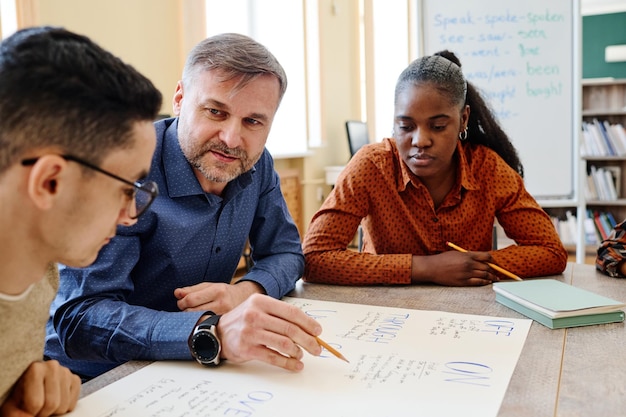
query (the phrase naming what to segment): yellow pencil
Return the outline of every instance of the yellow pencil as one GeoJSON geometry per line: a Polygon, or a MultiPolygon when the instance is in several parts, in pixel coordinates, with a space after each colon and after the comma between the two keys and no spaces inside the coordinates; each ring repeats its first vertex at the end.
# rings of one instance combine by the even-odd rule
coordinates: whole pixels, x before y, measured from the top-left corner
{"type": "Polygon", "coordinates": [[[349,362],[342,354],[320,338],[316,336],[316,339],[319,345],[320,345],[330,352],[335,356],[338,358],[343,360],[349,363],[349,362]]]}
{"type": "MultiPolygon", "coordinates": [[[[505,275],[515,280],[522,281],[522,278],[510,272],[505,269],[498,266],[498,265],[488,262],[486,263],[493,269],[500,272],[505,275]]],[[[466,252],[468,251],[450,242],[447,242],[447,245],[456,250],[462,252],[466,252]]]]}

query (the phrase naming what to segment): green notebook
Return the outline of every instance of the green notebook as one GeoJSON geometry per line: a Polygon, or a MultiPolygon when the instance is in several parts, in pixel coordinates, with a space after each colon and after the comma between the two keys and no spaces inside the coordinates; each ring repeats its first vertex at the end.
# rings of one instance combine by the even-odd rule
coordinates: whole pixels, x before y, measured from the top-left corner
{"type": "Polygon", "coordinates": [[[622,310],[626,304],[564,283],[553,279],[535,279],[522,281],[493,283],[493,288],[496,293],[496,301],[552,329],[618,322],[624,321],[625,314],[622,310]]]}

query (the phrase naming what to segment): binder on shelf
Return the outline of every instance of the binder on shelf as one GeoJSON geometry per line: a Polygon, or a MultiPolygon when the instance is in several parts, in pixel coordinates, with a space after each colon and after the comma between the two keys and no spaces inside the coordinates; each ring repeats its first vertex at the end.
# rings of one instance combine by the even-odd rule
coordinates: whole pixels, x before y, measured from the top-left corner
{"type": "MultiPolygon", "coordinates": [[[[594,236],[595,234],[595,239],[587,243],[591,245],[598,245],[603,241],[603,237],[595,222],[595,218],[593,210],[587,208],[586,213],[585,225],[590,224],[590,226],[593,230],[594,236]]],[[[587,227],[589,226],[584,226],[587,227]]]]}
{"type": "Polygon", "coordinates": [[[626,304],[562,282],[554,279],[535,279],[512,282],[498,282],[493,284],[493,288],[496,293],[496,301],[552,329],[620,322],[624,321],[624,308],[626,304]]]}
{"type": "Polygon", "coordinates": [[[609,139],[615,150],[617,156],[622,156],[626,155],[626,141],[622,141],[620,137],[618,136],[616,131],[614,131],[613,126],[606,120],[602,122],[602,126],[606,135],[609,139]]]}
{"type": "Polygon", "coordinates": [[[599,136],[605,145],[605,148],[607,152],[606,155],[611,156],[616,156],[617,154],[615,149],[612,144],[610,139],[607,134],[602,123],[597,119],[593,119],[593,124],[599,136]]]}
{"type": "Polygon", "coordinates": [[[595,225],[593,218],[593,213],[590,214],[590,210],[587,210],[587,215],[584,220],[585,242],[586,245],[593,245],[595,246],[600,244],[602,240],[601,236],[595,225]]]}
{"type": "Polygon", "coordinates": [[[578,241],[578,235],[577,231],[578,229],[576,216],[571,213],[572,212],[568,210],[567,212],[566,210],[566,226],[568,229],[568,235],[569,233],[571,243],[576,244],[578,241]]]}
{"type": "Polygon", "coordinates": [[[600,150],[596,144],[591,132],[590,131],[587,123],[583,121],[581,125],[582,129],[582,133],[581,137],[582,141],[581,145],[581,152],[583,156],[596,156],[601,154],[600,150]]]}
{"type": "Polygon", "coordinates": [[[605,194],[604,189],[602,185],[602,181],[600,179],[599,175],[598,175],[596,166],[592,165],[590,167],[590,175],[592,179],[598,198],[598,199],[603,200],[605,199],[605,194]]]}
{"type": "Polygon", "coordinates": [[[602,238],[602,240],[607,239],[610,232],[606,228],[604,224],[601,219],[600,213],[598,211],[594,211],[593,214],[594,224],[595,224],[598,231],[602,238]]]}
{"type": "Polygon", "coordinates": [[[564,245],[576,245],[578,236],[577,231],[576,216],[568,212],[565,219],[562,219],[556,216],[551,216],[551,220],[558,234],[561,241],[564,245]]]}
{"type": "Polygon", "coordinates": [[[590,168],[590,174],[592,178],[599,200],[606,200],[606,193],[605,188],[604,188],[602,179],[598,173],[598,170],[596,166],[592,165],[590,168]]]}
{"type": "Polygon", "coordinates": [[[613,215],[610,211],[605,212],[605,214],[607,217],[611,226],[611,231],[617,224],[617,223],[613,215]]]}
{"type": "Polygon", "coordinates": [[[599,196],[592,175],[588,175],[586,178],[585,187],[585,196],[587,200],[598,200],[599,196]]]}
{"type": "Polygon", "coordinates": [[[604,228],[606,234],[606,238],[608,238],[612,231],[614,226],[610,220],[606,212],[600,212],[599,215],[600,220],[604,228]]]}
{"type": "Polygon", "coordinates": [[[619,142],[623,144],[624,148],[626,148],[626,132],[622,124],[618,123],[610,126],[612,132],[614,136],[619,142]]]}
{"type": "Polygon", "coordinates": [[[592,123],[583,122],[583,126],[586,128],[590,142],[595,150],[595,156],[604,156],[609,155],[609,152],[605,142],[601,136],[595,125],[592,123]]]}
{"type": "Polygon", "coordinates": [[[587,156],[626,156],[626,133],[623,126],[619,123],[613,124],[606,120],[600,121],[594,118],[592,122],[583,121],[581,125],[582,129],[581,142],[582,155],[587,156]]]}
{"type": "Polygon", "coordinates": [[[621,179],[622,173],[621,167],[617,166],[605,166],[604,169],[608,175],[607,177],[609,180],[610,185],[615,192],[616,199],[621,198],[621,179]]]}
{"type": "MultiPolygon", "coordinates": [[[[611,221],[606,214],[587,208],[583,222],[584,240],[585,245],[598,245],[612,232],[612,227],[608,228],[611,221]],[[600,218],[604,215],[604,219],[600,218]]],[[[550,219],[558,234],[561,241],[564,245],[578,245],[578,237],[577,216],[570,211],[566,211],[564,216],[560,216],[551,215],[550,219]]]]}
{"type": "Polygon", "coordinates": [[[588,199],[592,199],[592,195],[595,195],[598,200],[609,201],[615,201],[619,198],[618,190],[621,185],[621,169],[618,167],[604,167],[598,168],[591,164],[589,176],[591,177],[590,184],[587,188],[590,189],[589,195],[585,195],[588,199]]]}
{"type": "Polygon", "coordinates": [[[600,171],[604,177],[604,182],[605,180],[607,195],[607,199],[611,201],[615,201],[618,198],[614,180],[612,175],[609,171],[608,169],[604,168],[600,171]]]}

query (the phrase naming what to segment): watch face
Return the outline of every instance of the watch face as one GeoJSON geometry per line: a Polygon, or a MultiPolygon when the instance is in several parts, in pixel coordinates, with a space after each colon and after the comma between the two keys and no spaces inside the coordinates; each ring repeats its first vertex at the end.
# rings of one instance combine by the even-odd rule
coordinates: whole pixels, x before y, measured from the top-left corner
{"type": "Polygon", "coordinates": [[[196,358],[202,363],[213,363],[219,353],[220,347],[217,338],[208,330],[200,330],[193,336],[191,345],[196,358]]]}

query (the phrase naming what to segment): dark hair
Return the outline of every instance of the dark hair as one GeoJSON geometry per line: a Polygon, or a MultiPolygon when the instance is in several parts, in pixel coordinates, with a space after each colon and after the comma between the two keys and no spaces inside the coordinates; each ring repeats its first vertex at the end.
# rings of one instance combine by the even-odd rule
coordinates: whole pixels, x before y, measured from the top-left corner
{"type": "Polygon", "coordinates": [[[190,83],[198,71],[207,71],[215,69],[221,71],[225,81],[241,77],[234,91],[243,87],[256,78],[263,75],[273,75],[279,80],[279,102],[282,98],[287,88],[287,76],[282,66],[272,53],[264,46],[247,36],[235,33],[224,33],[207,38],[196,45],[190,53],[187,59],[183,73],[183,83],[190,83]]]}
{"type": "Polygon", "coordinates": [[[470,114],[468,124],[468,137],[467,142],[481,144],[493,149],[504,161],[523,177],[523,167],[516,150],[508,136],[501,128],[497,122],[491,110],[475,86],[466,80],[462,74],[460,61],[452,52],[445,50],[432,55],[416,59],[402,72],[396,84],[395,97],[408,85],[416,85],[420,83],[432,83],[444,96],[449,98],[451,103],[461,105],[467,104],[470,108],[470,114]]]}
{"type": "Polygon", "coordinates": [[[86,37],[61,28],[45,26],[20,30],[0,43],[0,148],[0,173],[32,150],[45,147],[59,147],[59,152],[72,154],[98,164],[111,150],[131,146],[133,124],[138,121],[153,121],[161,108],[162,95],[147,78],[86,37]]]}

